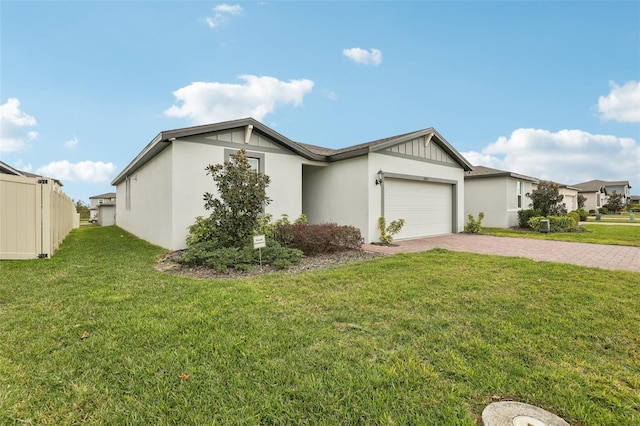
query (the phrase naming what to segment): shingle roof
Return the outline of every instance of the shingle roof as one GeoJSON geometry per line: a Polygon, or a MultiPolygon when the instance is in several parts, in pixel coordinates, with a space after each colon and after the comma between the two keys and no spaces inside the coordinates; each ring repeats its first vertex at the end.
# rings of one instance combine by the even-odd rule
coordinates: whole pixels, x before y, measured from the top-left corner
{"type": "Polygon", "coordinates": [[[380,150],[392,145],[401,143],[412,138],[433,134],[437,140],[438,145],[460,165],[465,171],[473,169],[471,164],[452,146],[432,128],[402,134],[339,149],[326,148],[293,141],[271,129],[253,118],[246,118],[224,122],[160,132],[123,170],[112,182],[112,185],[117,185],[177,139],[190,136],[253,125],[253,132],[257,131],[270,137],[297,154],[310,160],[324,162],[330,162],[337,161],[366,154],[373,151],[380,150]]]}
{"type": "Polygon", "coordinates": [[[580,192],[599,192],[603,187],[612,186],[629,186],[629,181],[610,181],[594,180],[585,182],[571,185],[576,188],[578,188],[580,192]]]}
{"type": "Polygon", "coordinates": [[[511,177],[519,179],[527,180],[538,183],[539,179],[532,177],[512,172],[491,168],[484,166],[474,166],[473,170],[465,173],[465,179],[469,179],[491,177],[511,177]]]}
{"type": "Polygon", "coordinates": [[[92,196],[88,198],[91,199],[109,199],[117,197],[115,192],[108,192],[108,193],[92,196]]]}

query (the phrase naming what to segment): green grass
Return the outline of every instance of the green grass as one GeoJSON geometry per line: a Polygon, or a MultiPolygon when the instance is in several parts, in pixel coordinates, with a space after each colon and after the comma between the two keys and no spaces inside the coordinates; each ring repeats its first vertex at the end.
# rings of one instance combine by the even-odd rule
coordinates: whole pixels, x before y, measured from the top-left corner
{"type": "Polygon", "coordinates": [[[551,240],[588,243],[631,246],[640,247],[640,226],[608,225],[586,224],[582,226],[590,232],[575,233],[541,233],[530,230],[516,229],[492,228],[482,228],[481,233],[487,235],[523,238],[529,238],[551,240]]]}
{"type": "MultiPolygon", "coordinates": [[[[634,213],[634,221],[631,221],[629,213],[622,213],[618,215],[601,215],[601,218],[599,222],[620,223],[638,223],[640,220],[640,213],[634,213]]],[[[587,219],[588,222],[592,222],[597,223],[595,216],[589,216],[587,219]]]]}
{"type": "Polygon", "coordinates": [[[328,270],[296,274],[283,273],[242,280],[202,280],[164,274],[153,269],[154,259],[164,251],[141,241],[115,227],[88,227],[74,230],[51,260],[0,262],[0,424],[81,424],[367,424],[475,425],[492,396],[523,401],[557,413],[572,424],[597,425],[640,424],[640,274],[438,250],[386,257],[328,270]]]}

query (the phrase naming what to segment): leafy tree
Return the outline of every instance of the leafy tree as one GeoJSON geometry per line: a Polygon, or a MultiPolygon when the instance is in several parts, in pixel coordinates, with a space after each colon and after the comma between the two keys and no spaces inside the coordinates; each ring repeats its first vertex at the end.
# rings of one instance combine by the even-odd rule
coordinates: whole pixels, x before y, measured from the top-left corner
{"type": "Polygon", "coordinates": [[[258,227],[260,215],[271,200],[266,194],[266,188],[270,182],[269,176],[252,169],[245,150],[241,149],[222,164],[210,165],[206,168],[207,174],[211,175],[218,188],[217,196],[208,192],[204,193],[205,209],[213,211],[210,216],[211,225],[217,241],[222,247],[243,247],[258,227]]]}
{"type": "Polygon", "coordinates": [[[578,207],[579,209],[583,209],[587,200],[585,196],[581,194],[578,194],[577,199],[578,207]]]}
{"type": "Polygon", "coordinates": [[[80,214],[80,218],[83,219],[89,219],[90,215],[90,213],[89,206],[85,204],[82,200],[76,200],[78,201],[74,201],[76,212],[80,214]]]}
{"type": "Polygon", "coordinates": [[[618,193],[614,190],[608,197],[607,208],[609,211],[617,213],[621,211],[624,208],[623,195],[622,193],[618,193]]]}
{"type": "Polygon", "coordinates": [[[542,216],[548,216],[552,215],[557,216],[563,215],[567,212],[565,203],[562,202],[564,196],[559,193],[559,185],[549,181],[540,181],[537,188],[530,193],[527,193],[526,196],[531,199],[532,203],[530,205],[534,210],[538,210],[542,216]]]}

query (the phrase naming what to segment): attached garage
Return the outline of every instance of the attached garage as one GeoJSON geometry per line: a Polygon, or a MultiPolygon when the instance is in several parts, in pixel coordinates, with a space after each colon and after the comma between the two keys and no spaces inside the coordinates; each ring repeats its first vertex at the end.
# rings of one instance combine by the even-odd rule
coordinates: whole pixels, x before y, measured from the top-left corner
{"type": "Polygon", "coordinates": [[[457,211],[455,202],[456,182],[450,182],[414,176],[406,176],[386,173],[384,181],[384,215],[387,219],[387,223],[401,218],[405,220],[405,225],[396,238],[403,239],[439,235],[457,232],[457,228],[454,224],[457,211]]]}

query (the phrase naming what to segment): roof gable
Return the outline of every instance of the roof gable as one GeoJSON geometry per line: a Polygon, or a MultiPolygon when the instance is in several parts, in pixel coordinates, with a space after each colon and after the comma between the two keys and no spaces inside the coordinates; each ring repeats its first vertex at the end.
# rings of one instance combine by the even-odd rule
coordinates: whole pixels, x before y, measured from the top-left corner
{"type": "Polygon", "coordinates": [[[233,143],[239,143],[271,149],[287,149],[309,160],[331,162],[366,155],[371,152],[378,152],[460,166],[466,171],[472,170],[471,164],[437,132],[432,128],[416,131],[339,149],[325,148],[293,141],[266,126],[253,118],[246,118],[237,120],[160,132],[118,175],[111,183],[116,185],[145,164],[175,141],[181,139],[187,139],[199,136],[209,140],[218,140],[233,143]]]}

